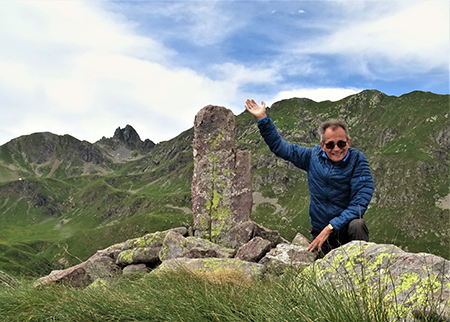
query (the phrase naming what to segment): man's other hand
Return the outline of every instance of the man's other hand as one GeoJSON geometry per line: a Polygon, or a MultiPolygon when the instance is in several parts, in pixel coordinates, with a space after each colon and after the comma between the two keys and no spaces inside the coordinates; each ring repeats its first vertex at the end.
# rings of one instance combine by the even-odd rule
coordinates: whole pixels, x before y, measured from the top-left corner
{"type": "Polygon", "coordinates": [[[310,251],[312,251],[316,249],[317,248],[319,253],[321,251],[321,247],[323,243],[327,240],[329,236],[332,232],[333,230],[327,226],[326,226],[316,238],[312,241],[307,250],[310,251]]]}

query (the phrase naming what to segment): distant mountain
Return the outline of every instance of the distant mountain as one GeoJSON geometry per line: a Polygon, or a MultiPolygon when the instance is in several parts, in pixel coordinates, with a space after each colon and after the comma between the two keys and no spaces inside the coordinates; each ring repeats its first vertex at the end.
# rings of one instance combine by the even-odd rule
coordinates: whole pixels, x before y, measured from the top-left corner
{"type": "Polygon", "coordinates": [[[59,136],[48,132],[31,134],[14,139],[0,147],[0,182],[14,180],[27,177],[64,178],[98,173],[105,174],[113,171],[112,164],[141,158],[152,150],[156,144],[149,140],[142,141],[133,127],[127,125],[124,129],[118,128],[112,138],[103,138],[93,144],[86,141],[81,141],[69,135],[59,136]]]}
{"type": "MultiPolygon", "coordinates": [[[[103,138],[93,144],[78,140],[68,135],[60,136],[49,133],[38,133],[17,138],[0,147],[0,270],[10,273],[40,274],[53,268],[71,265],[85,259],[97,250],[118,242],[154,231],[192,224],[190,189],[193,167],[192,148],[193,128],[168,141],[155,144],[149,140],[142,141],[134,129],[128,125],[124,129],[118,128],[112,138],[103,138]]],[[[275,103],[267,110],[285,141],[312,147],[318,143],[317,126],[321,121],[334,117],[343,118],[349,124],[353,147],[362,151],[369,160],[376,186],[374,197],[365,217],[368,223],[371,240],[378,243],[392,243],[413,252],[423,251],[450,258],[449,161],[450,140],[449,107],[450,96],[417,91],[397,97],[387,95],[375,90],[367,90],[335,102],[317,102],[302,98],[294,98],[275,103]]],[[[268,228],[278,230],[285,239],[292,239],[298,231],[309,237],[308,192],[306,174],[292,165],[274,156],[261,138],[254,117],[246,111],[236,117],[237,148],[252,151],[252,178],[254,194],[253,219],[268,228]]]]}

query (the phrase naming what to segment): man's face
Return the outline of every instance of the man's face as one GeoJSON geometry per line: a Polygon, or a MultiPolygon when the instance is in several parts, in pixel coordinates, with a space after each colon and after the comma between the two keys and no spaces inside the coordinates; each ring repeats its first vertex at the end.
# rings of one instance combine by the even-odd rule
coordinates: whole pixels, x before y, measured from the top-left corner
{"type": "Polygon", "coordinates": [[[345,132],[343,128],[338,127],[334,130],[329,127],[325,130],[324,135],[324,142],[320,142],[322,149],[326,154],[331,161],[336,162],[344,159],[347,154],[348,148],[350,147],[351,139],[347,140],[345,132]],[[341,145],[343,142],[347,142],[344,147],[339,148],[338,144],[339,140],[341,145]],[[327,148],[326,144],[333,145],[332,142],[334,142],[334,148],[327,148]]]}

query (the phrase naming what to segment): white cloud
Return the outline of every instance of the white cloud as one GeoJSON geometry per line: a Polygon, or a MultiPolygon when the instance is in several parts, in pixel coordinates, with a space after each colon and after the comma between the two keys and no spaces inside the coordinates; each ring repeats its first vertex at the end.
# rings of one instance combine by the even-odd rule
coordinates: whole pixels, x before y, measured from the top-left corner
{"type": "Polygon", "coordinates": [[[274,83],[281,79],[277,69],[273,68],[253,68],[247,67],[241,64],[227,63],[223,63],[225,64],[211,66],[211,68],[215,74],[215,79],[223,79],[229,82],[234,83],[238,86],[249,83],[259,84],[264,83],[274,83]]]}
{"type": "MultiPolygon", "coordinates": [[[[363,4],[352,8],[352,14],[356,16],[354,10],[366,10],[364,19],[348,17],[348,20],[329,29],[330,34],[306,44],[299,45],[296,51],[300,53],[333,55],[338,54],[349,58],[349,64],[344,68],[357,69],[367,76],[373,72],[373,76],[391,74],[391,70],[405,70],[409,68],[414,68],[414,72],[421,72],[436,68],[444,68],[448,69],[450,44],[449,39],[449,2],[445,1],[408,2],[408,8],[403,5],[388,13],[381,11],[371,15],[363,4]],[[369,68],[376,65],[376,70],[369,68]]],[[[345,1],[344,5],[349,5],[350,1],[345,1]]]]}
{"type": "Polygon", "coordinates": [[[188,69],[167,67],[163,64],[165,55],[170,55],[171,51],[149,38],[134,35],[131,24],[127,25],[125,21],[112,21],[108,15],[82,2],[33,1],[29,2],[8,2],[0,6],[1,43],[0,60],[0,83],[3,88],[0,92],[1,112],[9,116],[0,118],[0,145],[14,137],[34,132],[49,131],[58,134],[69,134],[92,142],[104,136],[112,136],[115,127],[129,124],[141,129],[140,137],[158,141],[170,139],[192,125],[195,114],[207,104],[230,105],[239,85],[245,80],[245,72],[235,75],[228,74],[219,81],[213,81],[188,69]],[[3,51],[7,39],[8,51],[3,51]],[[136,50],[145,53],[136,55],[136,50]],[[13,30],[12,34],[4,30],[13,30]]]}
{"type": "MultiPolygon", "coordinates": [[[[407,62],[420,69],[441,66],[448,57],[448,40],[444,44],[442,38],[448,35],[448,17],[427,2],[420,2],[387,16],[385,11],[376,11],[362,19],[332,26],[323,20],[313,21],[314,7],[302,4],[308,14],[299,19],[273,15],[270,26],[265,20],[272,10],[259,5],[254,8],[250,2],[239,2],[239,9],[230,1],[194,2],[185,1],[128,3],[123,2],[54,1],[36,0],[32,1],[0,1],[0,145],[17,136],[35,132],[48,131],[58,134],[70,134],[78,138],[93,142],[104,136],[112,136],[118,126],[133,125],[143,139],[148,138],[156,142],[173,138],[182,131],[191,127],[196,113],[207,104],[222,105],[240,114],[246,98],[261,96],[269,104],[282,99],[294,97],[306,97],[316,101],[337,100],[361,91],[336,82],[329,76],[327,67],[314,53],[352,57],[351,68],[358,68],[366,74],[375,73],[370,63],[384,61],[383,70],[402,67],[407,62]],[[312,29],[330,33],[326,37],[305,45],[305,41],[312,38],[291,28],[291,21],[316,24],[312,29]],[[294,38],[303,42],[298,55],[285,51],[287,43],[292,43],[294,38]],[[195,66],[201,66],[202,73],[185,67],[188,61],[195,66]],[[174,46],[179,52],[166,47],[181,39],[182,44],[174,46]],[[145,26],[146,18],[154,18],[156,22],[145,26]],[[208,64],[203,64],[204,55],[213,55],[207,58],[208,64]],[[258,22],[267,29],[259,32],[258,22]],[[194,52],[200,46],[204,46],[202,52],[194,52]],[[278,88],[287,89],[275,95],[278,88]],[[139,10],[140,17],[133,16],[139,10]],[[442,53],[447,50],[446,59],[442,53]]],[[[352,7],[353,12],[368,10],[361,5],[352,7]]],[[[298,9],[292,9],[302,15],[303,11],[298,9]]],[[[307,33],[307,27],[300,30],[307,33]]]]}

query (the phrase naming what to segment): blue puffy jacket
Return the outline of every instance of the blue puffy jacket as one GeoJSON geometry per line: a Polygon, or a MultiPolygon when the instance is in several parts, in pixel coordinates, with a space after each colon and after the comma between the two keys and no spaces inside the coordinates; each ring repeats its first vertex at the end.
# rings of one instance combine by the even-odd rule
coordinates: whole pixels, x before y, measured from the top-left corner
{"type": "Polygon", "coordinates": [[[342,160],[334,163],[329,160],[320,145],[310,148],[288,143],[282,139],[271,119],[268,117],[257,122],[262,136],[272,152],[276,155],[291,162],[296,166],[306,171],[310,193],[309,215],[312,226],[323,230],[330,223],[334,229],[339,229],[352,220],[358,218],[364,214],[372,197],[374,189],[374,182],[367,159],[361,151],[349,147],[347,156],[342,160]]]}

